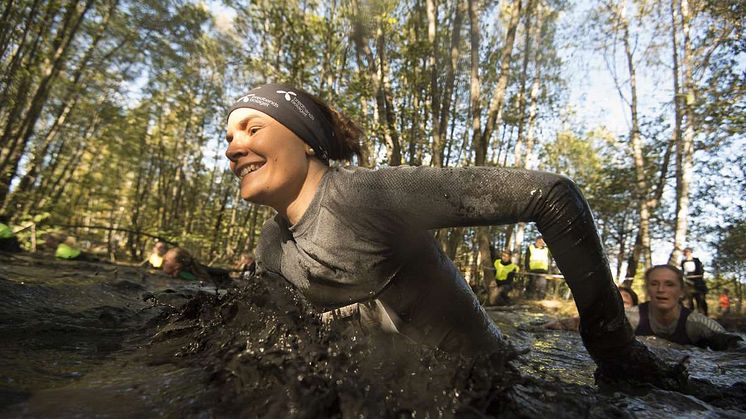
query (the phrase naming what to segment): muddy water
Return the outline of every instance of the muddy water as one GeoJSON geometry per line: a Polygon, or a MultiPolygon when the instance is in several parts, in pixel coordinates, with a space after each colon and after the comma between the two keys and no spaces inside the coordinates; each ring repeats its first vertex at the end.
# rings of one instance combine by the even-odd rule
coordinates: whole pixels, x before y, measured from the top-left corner
{"type": "Polygon", "coordinates": [[[535,417],[539,415],[557,417],[746,417],[746,354],[712,352],[672,345],[656,339],[644,341],[660,356],[673,363],[690,354],[690,386],[682,393],[639,387],[600,391],[593,383],[593,365],[576,333],[541,329],[538,325],[550,318],[528,308],[489,311],[518,351],[476,359],[465,359],[381,336],[361,334],[351,320],[324,327],[315,312],[294,291],[275,278],[259,278],[216,296],[214,289],[146,273],[138,269],[107,264],[55,261],[30,255],[0,257],[0,417],[125,417],[154,416],[187,417],[438,417],[535,417]]]}

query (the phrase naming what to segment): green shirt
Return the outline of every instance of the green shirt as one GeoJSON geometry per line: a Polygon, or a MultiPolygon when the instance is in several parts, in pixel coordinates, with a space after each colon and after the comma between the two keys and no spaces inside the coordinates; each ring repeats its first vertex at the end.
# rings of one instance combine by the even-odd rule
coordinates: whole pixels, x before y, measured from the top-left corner
{"type": "Polygon", "coordinates": [[[512,262],[506,265],[503,265],[501,260],[495,260],[494,265],[496,272],[495,278],[498,283],[502,282],[507,280],[510,273],[518,270],[518,266],[512,262]]]}
{"type": "Polygon", "coordinates": [[[193,281],[193,280],[197,280],[197,277],[193,274],[191,272],[185,271],[180,271],[179,276],[180,279],[188,280],[193,281]]]}
{"type": "Polygon", "coordinates": [[[64,243],[58,245],[55,253],[55,257],[62,259],[66,259],[71,260],[77,258],[81,254],[80,250],[69,246],[64,243]]]}

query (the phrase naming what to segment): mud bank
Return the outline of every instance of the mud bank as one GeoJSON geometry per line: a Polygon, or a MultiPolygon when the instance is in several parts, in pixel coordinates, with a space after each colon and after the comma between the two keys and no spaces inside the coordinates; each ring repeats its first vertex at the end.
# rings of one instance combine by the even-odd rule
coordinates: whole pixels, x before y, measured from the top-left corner
{"type": "Polygon", "coordinates": [[[594,367],[577,334],[536,328],[547,316],[527,310],[491,311],[493,317],[519,351],[469,360],[384,336],[361,334],[351,320],[323,326],[317,313],[295,291],[278,278],[260,277],[217,295],[214,289],[150,274],[134,268],[105,264],[53,261],[30,255],[16,256],[0,255],[0,334],[9,337],[0,343],[0,415],[4,417],[139,416],[232,417],[440,417],[579,417],[744,417],[746,413],[746,354],[712,352],[674,346],[653,339],[644,342],[668,361],[677,361],[687,354],[692,355],[690,386],[683,394],[645,386],[601,391],[592,382],[594,367]]]}

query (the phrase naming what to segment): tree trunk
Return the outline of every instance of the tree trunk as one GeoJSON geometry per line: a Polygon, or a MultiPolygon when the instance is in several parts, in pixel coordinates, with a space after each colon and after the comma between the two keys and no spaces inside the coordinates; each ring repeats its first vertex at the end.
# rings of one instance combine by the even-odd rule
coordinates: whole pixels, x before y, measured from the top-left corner
{"type": "MultiPolygon", "coordinates": [[[[520,16],[521,6],[521,0],[514,0],[511,10],[511,15],[501,56],[500,74],[492,98],[488,112],[486,125],[480,136],[475,148],[475,166],[485,165],[487,150],[496,126],[501,122],[502,110],[509,74],[509,66],[520,16]]],[[[482,282],[485,286],[487,280],[493,276],[489,228],[480,226],[477,230],[477,235],[482,275],[482,282]]]]}
{"type": "MultiPolygon", "coordinates": [[[[690,13],[688,0],[680,0],[680,14],[681,28],[683,35],[682,55],[683,85],[683,91],[678,102],[685,118],[685,123],[683,135],[679,136],[676,146],[676,212],[673,250],[669,258],[669,263],[676,264],[680,256],[687,238],[689,202],[690,185],[692,176],[695,129],[696,125],[694,104],[696,100],[692,67],[692,54],[690,38],[690,13]]],[[[675,23],[672,30],[676,31],[675,23]]]]}
{"type": "Polygon", "coordinates": [[[448,141],[446,137],[455,82],[456,71],[460,54],[461,33],[464,11],[466,5],[464,0],[456,0],[450,45],[448,65],[444,84],[441,90],[438,84],[438,75],[441,71],[438,58],[438,45],[436,36],[437,8],[432,0],[428,0],[428,38],[433,46],[430,58],[431,82],[431,121],[433,136],[432,159],[432,165],[436,167],[444,167],[444,153],[448,141]],[[434,10],[431,13],[431,6],[434,10]]]}
{"type": "MultiPolygon", "coordinates": [[[[516,167],[520,167],[521,163],[521,150],[523,142],[523,134],[526,123],[526,83],[528,76],[528,66],[531,54],[532,38],[532,14],[534,7],[534,0],[529,0],[526,10],[526,14],[524,28],[524,51],[522,65],[522,70],[520,76],[520,85],[518,93],[518,111],[519,119],[517,136],[514,151],[514,163],[516,167]]],[[[541,26],[540,19],[540,11],[537,15],[537,26],[541,26]]],[[[538,67],[538,52],[535,64],[538,67]]],[[[540,49],[540,40],[537,45],[540,49]]]]}
{"type": "Polygon", "coordinates": [[[486,145],[481,145],[481,84],[479,72],[480,59],[479,55],[480,45],[480,30],[479,19],[478,0],[468,0],[468,7],[470,22],[470,107],[471,119],[472,141],[472,149],[475,150],[485,148],[486,155],[486,145]]]}
{"type": "MultiPolygon", "coordinates": [[[[624,15],[626,2],[619,6],[620,13],[616,16],[619,20],[622,27],[623,42],[629,76],[630,90],[630,116],[631,120],[630,143],[632,149],[636,178],[636,196],[638,201],[640,225],[640,251],[634,254],[644,255],[644,264],[645,268],[651,267],[650,227],[649,188],[646,178],[645,165],[640,134],[638,112],[638,100],[636,78],[636,68],[630,40],[629,25],[624,15]]],[[[639,259],[635,259],[636,264],[639,259]]]]}
{"type": "Polygon", "coordinates": [[[27,144],[33,133],[35,125],[47,100],[53,83],[56,79],[63,65],[64,59],[74,38],[77,33],[86,14],[92,5],[94,0],[87,0],[76,17],[77,4],[70,4],[64,19],[64,25],[53,42],[54,54],[45,64],[42,70],[43,77],[34,94],[24,118],[16,130],[7,130],[3,135],[3,143],[12,137],[14,145],[13,152],[8,155],[8,159],[4,160],[0,166],[0,206],[3,205],[9,191],[10,184],[15,176],[21,159],[25,151],[27,144]]]}
{"type": "Polygon", "coordinates": [[[371,86],[376,102],[376,108],[381,132],[387,147],[387,159],[390,166],[401,165],[401,148],[397,129],[390,84],[388,80],[388,65],[385,53],[385,35],[380,23],[377,29],[376,38],[376,44],[378,52],[378,58],[374,57],[369,45],[359,6],[355,0],[352,6],[356,13],[352,38],[359,54],[364,60],[364,68],[366,69],[371,82],[371,86]]]}
{"type": "Polygon", "coordinates": [[[504,44],[501,55],[500,74],[493,93],[488,110],[487,121],[475,151],[475,165],[480,166],[486,164],[486,156],[490,141],[497,127],[501,123],[503,106],[509,75],[509,69],[511,57],[518,25],[520,20],[521,4],[522,0],[514,0],[511,9],[511,14],[504,44]]]}

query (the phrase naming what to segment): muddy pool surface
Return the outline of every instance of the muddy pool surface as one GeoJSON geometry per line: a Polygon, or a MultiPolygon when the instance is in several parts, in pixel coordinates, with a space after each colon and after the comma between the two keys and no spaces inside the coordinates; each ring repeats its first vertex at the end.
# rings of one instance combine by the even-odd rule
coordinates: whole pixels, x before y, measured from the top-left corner
{"type": "Polygon", "coordinates": [[[670,344],[654,338],[643,341],[669,363],[689,356],[690,385],[681,393],[642,385],[599,389],[592,380],[595,366],[585,351],[577,333],[542,329],[540,324],[553,318],[528,306],[488,310],[517,351],[472,360],[413,345],[390,337],[361,334],[350,320],[323,326],[315,310],[278,278],[260,277],[217,292],[213,286],[176,280],[137,268],[103,263],[56,261],[41,255],[0,255],[0,417],[373,417],[727,417],[746,418],[746,352],[715,352],[670,344]]]}

